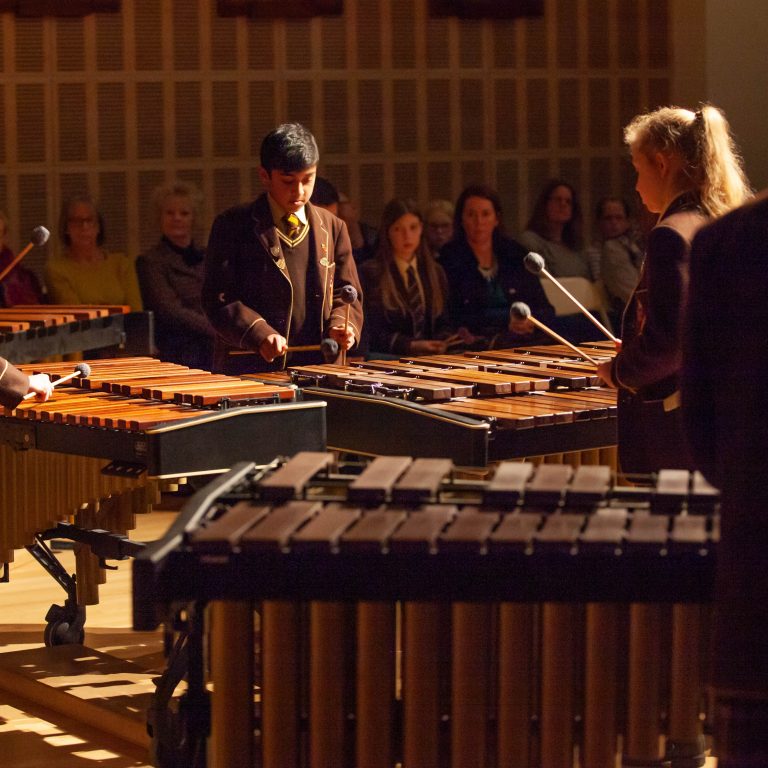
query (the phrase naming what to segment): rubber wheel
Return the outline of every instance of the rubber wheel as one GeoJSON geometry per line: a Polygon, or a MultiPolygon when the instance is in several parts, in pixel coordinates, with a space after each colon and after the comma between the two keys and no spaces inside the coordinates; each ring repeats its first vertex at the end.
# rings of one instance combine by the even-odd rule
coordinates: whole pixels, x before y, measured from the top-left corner
{"type": "Polygon", "coordinates": [[[63,621],[56,621],[46,625],[44,632],[44,644],[48,647],[71,644],[83,644],[85,633],[82,629],[77,637],[72,637],[72,633],[69,622],[63,621]]]}

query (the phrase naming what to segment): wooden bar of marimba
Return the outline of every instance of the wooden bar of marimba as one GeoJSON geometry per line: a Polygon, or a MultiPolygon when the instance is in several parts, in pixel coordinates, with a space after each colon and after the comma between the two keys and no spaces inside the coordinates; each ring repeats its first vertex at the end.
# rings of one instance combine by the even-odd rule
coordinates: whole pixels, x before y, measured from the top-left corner
{"type": "Polygon", "coordinates": [[[118,347],[128,355],[151,354],[153,350],[154,323],[152,312],[131,312],[130,307],[121,305],[18,305],[10,308],[0,308],[0,355],[18,364],[67,354],[111,347],[118,347]]]}
{"type": "MultiPolygon", "coordinates": [[[[446,460],[381,457],[357,474],[344,475],[324,453],[303,454],[273,470],[243,464],[190,502],[168,534],[134,560],[134,627],[142,630],[178,620],[178,603],[213,604],[213,670],[212,765],[294,768],[309,766],[433,767],[478,765],[613,768],[620,752],[624,766],[703,765],[704,628],[712,592],[718,527],[717,493],[698,475],[665,470],[647,486],[615,486],[608,467],[503,462],[487,480],[460,479],[446,460]],[[242,666],[226,637],[235,638],[251,664],[253,609],[261,605],[262,645],[255,669],[260,705],[255,719],[233,731],[228,712],[251,717],[255,688],[227,682],[242,666]],[[227,629],[215,629],[224,614],[227,629]]],[[[190,691],[190,702],[204,702],[205,690],[190,691]]],[[[198,743],[202,733],[188,733],[188,743],[198,743]]],[[[154,734],[165,747],[171,734],[154,734]]]]}
{"type": "MultiPolygon", "coordinates": [[[[300,366],[289,369],[291,380],[302,389],[305,399],[323,399],[327,404],[329,446],[342,451],[367,455],[447,456],[460,465],[485,465],[498,460],[603,450],[602,462],[615,463],[609,453],[616,442],[616,391],[599,386],[595,366],[565,346],[542,347],[400,358],[396,361],[351,362],[346,366],[328,365],[300,366]]],[[[585,349],[585,354],[607,360],[614,352],[608,348],[585,349]]]]}
{"type": "MultiPolygon", "coordinates": [[[[150,510],[161,488],[191,476],[224,472],[236,462],[258,456],[271,460],[277,452],[288,456],[302,448],[325,448],[324,408],[321,404],[296,402],[294,388],[243,381],[142,357],[92,361],[89,377],[76,378],[55,389],[49,401],[27,400],[0,417],[0,563],[12,562],[14,549],[32,546],[39,534],[68,524],[73,533],[98,529],[125,536],[134,526],[134,514],[150,510]]],[[[87,545],[78,556],[78,599],[84,604],[97,601],[97,584],[104,576],[87,545]]],[[[22,370],[47,372],[54,380],[72,372],[72,362],[22,365],[22,370]]]]}

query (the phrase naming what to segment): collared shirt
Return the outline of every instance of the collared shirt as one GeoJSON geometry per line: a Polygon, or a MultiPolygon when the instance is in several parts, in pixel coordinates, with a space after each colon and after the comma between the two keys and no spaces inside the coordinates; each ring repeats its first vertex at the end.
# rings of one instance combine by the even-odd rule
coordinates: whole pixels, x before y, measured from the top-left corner
{"type": "MultiPolygon", "coordinates": [[[[285,224],[282,218],[289,213],[282,209],[272,197],[268,194],[267,196],[273,221],[280,230],[287,234],[285,230],[285,224]]],[[[303,225],[308,225],[308,218],[306,210],[306,206],[302,206],[295,214],[303,225]]]]}
{"type": "Polygon", "coordinates": [[[420,278],[417,259],[415,257],[408,261],[394,256],[394,261],[399,271],[404,284],[407,288],[409,280],[408,279],[408,271],[411,265],[413,265],[415,278],[417,284],[422,298],[422,302],[424,302],[424,289],[420,278]]]}

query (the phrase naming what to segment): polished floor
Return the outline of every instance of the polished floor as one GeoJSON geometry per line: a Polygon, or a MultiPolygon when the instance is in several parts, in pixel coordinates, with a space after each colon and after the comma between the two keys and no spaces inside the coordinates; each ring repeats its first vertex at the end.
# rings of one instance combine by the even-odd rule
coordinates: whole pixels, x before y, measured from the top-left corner
{"type": "MultiPolygon", "coordinates": [[[[147,750],[47,708],[11,692],[0,690],[0,764],[5,768],[91,768],[98,765],[113,768],[145,767],[150,765],[147,750]]],[[[63,591],[27,552],[16,552],[16,560],[11,566],[11,582],[0,585],[0,653],[17,653],[19,658],[35,658],[36,650],[43,646],[44,618],[50,604],[63,602],[63,591]]],[[[152,633],[136,633],[131,630],[130,585],[131,564],[127,561],[118,564],[118,570],[109,572],[106,584],[100,587],[100,604],[87,610],[85,646],[117,658],[131,660],[145,668],[158,671],[162,668],[162,655],[159,635],[152,633]]],[[[150,540],[158,537],[167,528],[174,516],[174,512],[156,511],[148,515],[137,516],[138,525],[131,538],[150,540]]],[[[71,572],[73,560],[72,552],[61,552],[60,559],[71,572]]],[[[137,696],[137,702],[147,698],[137,696]]]]}

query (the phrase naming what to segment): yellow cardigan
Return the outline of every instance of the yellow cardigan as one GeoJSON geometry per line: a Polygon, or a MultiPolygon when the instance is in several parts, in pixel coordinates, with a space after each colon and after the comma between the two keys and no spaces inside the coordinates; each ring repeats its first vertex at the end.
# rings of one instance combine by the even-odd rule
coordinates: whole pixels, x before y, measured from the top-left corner
{"type": "Polygon", "coordinates": [[[140,311],[143,307],[134,262],[121,253],[114,253],[103,251],[105,259],[95,262],[78,262],[64,255],[51,256],[46,264],[45,279],[50,300],[58,304],[114,304],[129,305],[133,311],[140,311]]]}

